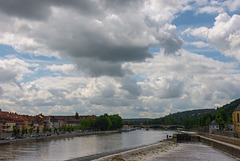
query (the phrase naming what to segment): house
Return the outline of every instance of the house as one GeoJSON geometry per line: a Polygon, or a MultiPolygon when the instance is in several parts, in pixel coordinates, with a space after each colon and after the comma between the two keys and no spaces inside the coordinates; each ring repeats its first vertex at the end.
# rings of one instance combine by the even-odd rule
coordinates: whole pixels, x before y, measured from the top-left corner
{"type": "Polygon", "coordinates": [[[0,111],[0,116],[3,121],[4,121],[4,125],[3,126],[4,132],[10,133],[14,131],[13,130],[16,126],[16,124],[11,116],[12,113],[10,112],[0,111]]]}
{"type": "Polygon", "coordinates": [[[232,115],[233,127],[233,131],[239,133],[240,131],[240,103],[234,111],[232,115]]]}
{"type": "Polygon", "coordinates": [[[217,124],[217,123],[214,119],[209,126],[209,132],[210,134],[214,132],[215,131],[219,131],[219,124],[217,124]]]}
{"type": "Polygon", "coordinates": [[[25,124],[23,119],[21,118],[23,117],[19,117],[21,116],[16,113],[12,113],[10,114],[13,120],[13,121],[16,125],[16,127],[14,128],[19,129],[19,132],[22,133],[23,128],[24,130],[24,126],[25,124]]]}

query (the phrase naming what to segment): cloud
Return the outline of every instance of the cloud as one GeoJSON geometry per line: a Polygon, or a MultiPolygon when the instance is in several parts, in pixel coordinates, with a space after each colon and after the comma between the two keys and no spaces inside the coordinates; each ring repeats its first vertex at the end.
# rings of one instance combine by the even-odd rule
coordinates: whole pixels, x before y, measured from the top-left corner
{"type": "Polygon", "coordinates": [[[77,73],[74,65],[72,64],[67,64],[59,65],[53,64],[55,65],[50,65],[46,66],[45,70],[46,69],[54,72],[60,72],[66,74],[72,74],[76,73],[75,74],[77,73]]]}
{"type": "Polygon", "coordinates": [[[24,0],[22,1],[13,0],[9,1],[1,1],[0,4],[0,10],[1,12],[6,14],[9,15],[19,16],[21,18],[37,19],[44,19],[48,17],[48,16],[51,12],[50,7],[47,7],[49,3],[45,0],[41,1],[33,0],[24,0]]]}
{"type": "Polygon", "coordinates": [[[198,48],[202,48],[209,47],[209,44],[202,41],[196,41],[192,42],[186,43],[188,45],[192,45],[198,48]]]}
{"type": "Polygon", "coordinates": [[[234,12],[238,10],[240,5],[240,2],[237,0],[223,0],[225,1],[219,0],[210,0],[212,1],[204,0],[199,0],[195,1],[196,5],[195,4],[196,10],[196,14],[200,14],[204,13],[211,14],[218,14],[223,13],[228,11],[230,12],[234,12]]]}
{"type": "Polygon", "coordinates": [[[170,2],[149,0],[134,2],[136,1],[93,1],[81,2],[73,0],[67,1],[25,1],[32,7],[28,10],[22,3],[13,1],[5,2],[1,2],[0,11],[6,14],[0,17],[3,20],[7,20],[6,24],[11,24],[9,28],[5,28],[1,32],[0,43],[10,45],[21,52],[38,55],[61,57],[75,63],[79,70],[84,72],[90,76],[97,77],[104,75],[122,77],[132,71],[121,66],[126,62],[141,62],[148,58],[152,57],[148,50],[149,46],[160,45],[167,55],[173,55],[183,46],[183,40],[176,35],[176,26],[170,24],[174,17],[174,13],[186,10],[189,2],[184,0],[179,2],[169,1],[170,2]],[[23,8],[17,8],[18,5],[23,6],[23,8]]]}
{"type": "Polygon", "coordinates": [[[193,36],[195,36],[201,38],[205,40],[212,46],[218,50],[224,55],[228,57],[234,57],[238,60],[240,61],[240,57],[239,53],[240,49],[240,21],[240,16],[235,14],[231,17],[226,13],[222,13],[224,14],[220,14],[215,18],[215,22],[213,27],[211,28],[203,27],[192,29],[188,29],[188,32],[193,36]]]}
{"type": "Polygon", "coordinates": [[[14,59],[10,59],[2,60],[0,58],[0,76],[1,74],[0,80],[0,84],[5,84],[12,83],[20,87],[21,88],[20,82],[23,79],[24,75],[32,73],[28,68],[29,66],[30,68],[30,64],[27,63],[19,59],[15,58],[14,59]]]}
{"type": "MultiPolygon", "coordinates": [[[[166,57],[162,51],[153,58],[149,58],[146,62],[129,62],[126,64],[137,77],[129,76],[119,78],[115,78],[107,76],[98,77],[96,78],[92,77],[70,76],[45,76],[26,82],[21,82],[22,89],[17,88],[13,83],[4,84],[0,83],[2,90],[0,101],[4,109],[9,109],[20,113],[37,114],[41,112],[46,115],[51,114],[73,114],[77,111],[82,114],[95,114],[99,115],[105,113],[120,113],[124,118],[137,117],[159,117],[169,113],[181,111],[188,109],[205,108],[212,108],[215,104],[222,105],[227,103],[234,99],[239,97],[240,93],[239,82],[240,81],[239,70],[236,70],[237,64],[233,63],[226,63],[214,60],[210,58],[181,50],[180,56],[170,56],[166,57]]],[[[58,71],[64,69],[68,69],[67,66],[54,66],[54,70],[58,71]]],[[[18,65],[16,68],[21,68],[26,69],[18,65]]]]}
{"type": "Polygon", "coordinates": [[[129,92],[129,94],[133,95],[134,96],[140,96],[142,90],[141,88],[137,83],[137,81],[127,77],[123,77],[125,78],[122,78],[120,82],[121,82],[121,88],[119,89],[123,89],[129,92]]]}
{"type": "Polygon", "coordinates": [[[2,87],[0,87],[0,97],[3,93],[4,92],[2,87]]]}

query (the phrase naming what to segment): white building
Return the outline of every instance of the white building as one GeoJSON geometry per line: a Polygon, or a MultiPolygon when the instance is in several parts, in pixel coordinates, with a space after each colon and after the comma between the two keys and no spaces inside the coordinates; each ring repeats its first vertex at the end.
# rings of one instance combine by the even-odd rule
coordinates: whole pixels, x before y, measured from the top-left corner
{"type": "Polygon", "coordinates": [[[219,123],[218,125],[214,119],[211,124],[209,126],[209,132],[210,134],[214,132],[215,131],[219,131],[219,123]]]}

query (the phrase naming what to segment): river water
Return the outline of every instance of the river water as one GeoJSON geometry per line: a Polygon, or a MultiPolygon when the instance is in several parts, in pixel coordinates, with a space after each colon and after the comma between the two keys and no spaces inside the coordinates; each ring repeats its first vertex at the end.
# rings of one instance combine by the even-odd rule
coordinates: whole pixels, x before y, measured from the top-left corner
{"type": "Polygon", "coordinates": [[[151,144],[159,141],[165,139],[167,135],[171,135],[175,132],[171,131],[151,130],[147,131],[143,129],[144,130],[138,130],[130,132],[117,133],[104,135],[94,135],[75,137],[69,138],[65,138],[53,140],[41,141],[37,141],[26,143],[15,144],[7,145],[0,145],[0,160],[15,161],[31,161],[42,160],[40,161],[46,160],[50,161],[60,160],[64,160],[86,156],[95,154],[103,152],[107,152],[121,149],[135,147],[143,145],[151,144]]]}

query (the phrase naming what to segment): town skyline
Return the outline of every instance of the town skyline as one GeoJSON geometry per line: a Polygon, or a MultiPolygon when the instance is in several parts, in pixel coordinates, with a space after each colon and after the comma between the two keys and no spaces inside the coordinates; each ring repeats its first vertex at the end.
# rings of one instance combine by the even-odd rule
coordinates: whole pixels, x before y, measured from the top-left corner
{"type": "Polygon", "coordinates": [[[38,1],[20,0],[11,1],[0,1],[0,109],[7,111],[35,115],[42,113],[46,115],[69,115],[77,112],[83,115],[89,114],[100,115],[105,113],[112,114],[118,114],[125,118],[158,118],[175,112],[206,108],[217,108],[240,97],[240,44],[239,40],[240,34],[240,0],[182,0],[178,1],[170,0],[113,1],[109,0],[97,1],[64,1],[44,0],[38,1]]]}

